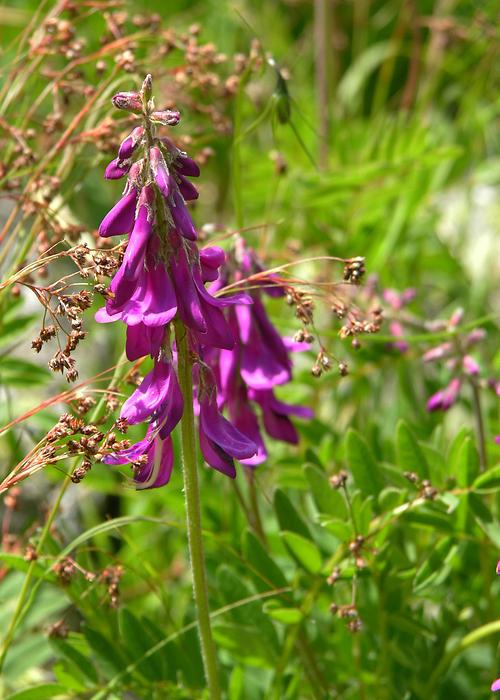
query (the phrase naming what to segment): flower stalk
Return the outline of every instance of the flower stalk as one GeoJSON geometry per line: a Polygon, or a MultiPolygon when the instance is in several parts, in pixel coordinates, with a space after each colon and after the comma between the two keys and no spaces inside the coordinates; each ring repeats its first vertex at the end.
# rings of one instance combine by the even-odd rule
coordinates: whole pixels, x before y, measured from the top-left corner
{"type": "Polygon", "coordinates": [[[199,635],[203,662],[210,700],[219,700],[220,694],[215,645],[213,639],[210,620],[207,582],[202,534],[200,497],[197,467],[193,402],[192,366],[185,329],[180,323],[175,323],[175,333],[178,356],[178,371],[179,383],[184,400],[184,410],[181,422],[182,463],[190,562],[192,574],[193,590],[197,613],[199,635]]]}

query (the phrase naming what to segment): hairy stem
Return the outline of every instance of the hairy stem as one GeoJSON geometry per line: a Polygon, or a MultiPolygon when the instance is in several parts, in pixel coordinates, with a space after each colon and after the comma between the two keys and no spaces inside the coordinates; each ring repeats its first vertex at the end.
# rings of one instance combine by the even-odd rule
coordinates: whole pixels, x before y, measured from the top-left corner
{"type": "Polygon", "coordinates": [[[181,433],[183,464],[183,472],[189,551],[192,574],[194,596],[197,612],[199,635],[203,662],[210,700],[220,700],[220,692],[217,667],[216,651],[211,630],[203,541],[202,536],[200,497],[198,481],[193,403],[192,368],[185,328],[181,323],[177,323],[175,329],[178,358],[178,377],[184,400],[184,410],[181,425],[181,433]]]}

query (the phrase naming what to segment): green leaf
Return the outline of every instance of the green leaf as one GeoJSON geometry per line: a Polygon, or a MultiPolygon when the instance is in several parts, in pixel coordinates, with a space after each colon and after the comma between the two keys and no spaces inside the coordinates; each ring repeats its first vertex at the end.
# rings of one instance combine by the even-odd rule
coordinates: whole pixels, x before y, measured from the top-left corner
{"type": "Polygon", "coordinates": [[[5,700],[50,700],[53,698],[64,696],[68,697],[68,692],[66,688],[60,684],[48,683],[32,687],[15,693],[8,696],[5,700]]]}
{"type": "Polygon", "coordinates": [[[316,546],[312,541],[293,532],[286,531],[281,533],[282,539],[294,557],[303,568],[310,573],[317,574],[321,570],[322,564],[321,554],[316,546]]]}
{"type": "MultiPolygon", "coordinates": [[[[213,635],[217,644],[231,651],[232,655],[249,665],[260,667],[265,667],[272,668],[276,661],[276,655],[270,655],[262,643],[262,635],[256,627],[232,624],[218,625],[213,628],[213,635]]],[[[269,620],[266,621],[271,624],[269,620]]]]}
{"type": "Polygon", "coordinates": [[[62,656],[69,662],[70,667],[73,672],[75,668],[79,671],[81,675],[86,676],[92,683],[98,683],[98,676],[96,670],[89,657],[77,649],[72,642],[80,643],[84,641],[81,636],[72,632],[68,639],[63,639],[54,637],[50,639],[50,643],[58,652],[62,656]]]}
{"type": "Polygon", "coordinates": [[[422,478],[429,478],[429,468],[425,456],[416,439],[408,426],[404,421],[400,421],[397,426],[396,441],[396,450],[398,465],[405,471],[415,472],[422,478]]]}
{"type": "Polygon", "coordinates": [[[471,437],[466,437],[463,441],[457,456],[456,467],[457,484],[462,487],[470,486],[479,471],[479,459],[475,443],[471,437]]]}
{"type": "MultiPolygon", "coordinates": [[[[261,641],[261,645],[264,654],[273,655],[277,654],[278,644],[276,631],[272,624],[262,610],[262,605],[256,601],[243,606],[231,609],[228,614],[236,624],[258,628],[261,641]]],[[[227,565],[223,564],[217,570],[217,584],[218,591],[225,605],[230,605],[251,597],[254,592],[249,587],[243,578],[227,565]]]]}
{"type": "MultiPolygon", "coordinates": [[[[147,626],[136,618],[130,610],[126,608],[122,608],[120,612],[120,630],[124,643],[124,647],[131,660],[141,658],[154,644],[153,638],[149,635],[147,626]]],[[[145,659],[137,665],[137,670],[148,680],[162,680],[161,666],[155,663],[154,656],[145,659]]]]}
{"type": "Polygon", "coordinates": [[[0,346],[4,346],[12,342],[25,330],[32,324],[37,317],[36,314],[15,317],[2,324],[0,331],[0,346]]]}
{"type": "Polygon", "coordinates": [[[290,608],[278,606],[275,601],[270,601],[264,604],[263,609],[266,614],[273,619],[283,624],[298,624],[303,618],[303,614],[301,610],[295,607],[290,607],[290,608]]]}
{"type": "Polygon", "coordinates": [[[276,588],[283,588],[288,585],[287,581],[281,569],[266,551],[261,543],[258,539],[251,531],[247,530],[244,534],[243,541],[243,551],[247,560],[259,573],[263,577],[260,583],[265,584],[259,588],[262,590],[268,589],[270,585],[276,588]]]}
{"type": "Polygon", "coordinates": [[[309,464],[304,467],[304,473],[311,488],[314,500],[319,511],[330,515],[342,518],[347,516],[347,509],[344,499],[338,490],[332,489],[325,472],[316,466],[309,464]]]}
{"type": "Polygon", "coordinates": [[[51,376],[49,370],[39,365],[18,358],[8,357],[4,357],[0,359],[0,384],[15,386],[31,386],[45,383],[51,376]]]}
{"type": "Polygon", "coordinates": [[[293,505],[288,497],[281,489],[276,489],[274,496],[274,506],[275,510],[281,530],[288,530],[299,534],[306,538],[310,538],[311,534],[307,526],[293,505]]]}
{"type": "MultiPolygon", "coordinates": [[[[0,561],[4,563],[9,569],[14,569],[20,571],[26,572],[30,566],[30,562],[26,560],[21,556],[6,552],[0,552],[0,561]]],[[[46,571],[40,563],[36,562],[35,563],[32,570],[33,577],[56,581],[56,576],[46,571]]]]}
{"type": "Polygon", "coordinates": [[[349,429],[346,440],[346,449],[348,465],[352,473],[355,484],[361,491],[363,495],[372,495],[377,496],[384,486],[382,478],[379,472],[378,467],[364,438],[355,430],[349,429]]]}
{"type": "Polygon", "coordinates": [[[414,592],[420,592],[425,588],[443,578],[447,573],[445,566],[453,557],[457,548],[451,537],[445,537],[436,546],[432,548],[421,567],[417,570],[414,581],[414,592]]]}
{"type": "Polygon", "coordinates": [[[500,464],[498,464],[483,473],[475,479],[472,485],[473,491],[482,492],[488,492],[497,491],[500,487],[500,464]]]}
{"type": "Polygon", "coordinates": [[[116,671],[120,671],[125,668],[127,664],[117,643],[118,640],[113,640],[108,639],[95,629],[85,626],[83,629],[83,633],[92,651],[98,660],[103,661],[107,667],[110,667],[116,671]]]}

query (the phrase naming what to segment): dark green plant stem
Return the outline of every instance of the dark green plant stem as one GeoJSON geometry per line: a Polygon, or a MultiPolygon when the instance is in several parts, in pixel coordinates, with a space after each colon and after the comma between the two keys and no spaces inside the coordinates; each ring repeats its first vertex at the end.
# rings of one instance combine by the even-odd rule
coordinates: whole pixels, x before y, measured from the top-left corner
{"type": "Polygon", "coordinates": [[[469,381],[472,391],[472,400],[473,410],[476,422],[479,455],[480,459],[480,467],[483,471],[487,469],[487,457],[486,442],[484,424],[481,403],[480,390],[477,382],[474,377],[470,377],[469,381]]]}
{"type": "MultiPolygon", "coordinates": [[[[43,579],[37,581],[30,593],[30,587],[34,571],[37,564],[37,559],[41,553],[66,491],[72,480],[68,475],[63,482],[39,537],[35,550],[36,555],[29,565],[17,602],[15,610],[2,643],[0,654],[0,673],[2,672],[7,654],[12,642],[17,628],[31,607],[36,592],[43,579]]],[[[123,352],[116,366],[108,390],[111,390],[117,386],[124,370],[125,354],[123,352]]],[[[103,395],[90,416],[90,422],[94,423],[102,417],[106,401],[106,394],[103,395]]],[[[73,462],[71,473],[76,466],[80,458],[78,456],[73,462]]]]}
{"type": "Polygon", "coordinates": [[[317,114],[319,138],[318,149],[318,160],[320,169],[325,170],[328,161],[330,118],[330,98],[329,72],[330,59],[329,54],[332,50],[332,44],[330,40],[330,0],[314,0],[314,34],[315,56],[315,71],[317,114]]]}
{"type": "Polygon", "coordinates": [[[221,696],[218,677],[216,651],[211,628],[201,522],[201,512],[196,449],[193,401],[192,364],[184,326],[177,321],[175,331],[178,359],[178,374],[180,387],[184,398],[184,409],[181,424],[181,432],[183,473],[189,552],[193,583],[193,589],[198,621],[198,628],[203,662],[210,700],[219,700],[221,696]]]}

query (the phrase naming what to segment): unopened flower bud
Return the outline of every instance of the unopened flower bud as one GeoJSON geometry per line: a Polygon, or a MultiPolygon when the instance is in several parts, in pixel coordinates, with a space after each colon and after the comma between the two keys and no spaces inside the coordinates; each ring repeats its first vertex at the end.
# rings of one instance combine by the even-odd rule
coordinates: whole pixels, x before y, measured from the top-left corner
{"type": "Polygon", "coordinates": [[[160,111],[154,111],[151,115],[151,121],[167,126],[176,126],[179,122],[181,117],[179,112],[175,110],[164,110],[160,111]]]}
{"type": "Polygon", "coordinates": [[[152,78],[151,74],[147,74],[143,82],[141,91],[144,96],[145,100],[148,101],[151,99],[152,95],[152,78]]]}
{"type": "Polygon", "coordinates": [[[343,377],[347,376],[348,374],[348,367],[347,363],[343,362],[339,362],[338,367],[339,374],[343,377]]]}
{"type": "Polygon", "coordinates": [[[138,113],[142,111],[142,101],[139,93],[135,92],[121,92],[114,95],[112,98],[113,105],[118,109],[138,113]]]}

